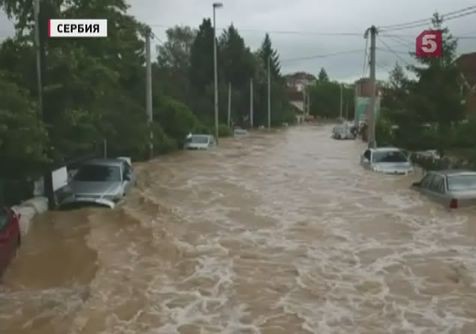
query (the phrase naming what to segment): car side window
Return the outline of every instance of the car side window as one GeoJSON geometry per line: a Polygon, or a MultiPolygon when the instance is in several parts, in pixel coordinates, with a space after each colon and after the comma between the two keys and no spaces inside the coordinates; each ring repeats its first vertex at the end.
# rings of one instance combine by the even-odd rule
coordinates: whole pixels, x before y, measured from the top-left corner
{"type": "Polygon", "coordinates": [[[364,158],[370,161],[371,155],[371,154],[370,150],[366,150],[364,154],[364,158]]]}
{"type": "Polygon", "coordinates": [[[436,193],[444,193],[444,188],[445,190],[444,183],[444,179],[442,176],[436,175],[435,175],[428,189],[436,193]]]}
{"type": "Polygon", "coordinates": [[[422,188],[429,189],[431,183],[433,179],[434,174],[427,174],[422,180],[420,185],[421,185],[422,188]]]}

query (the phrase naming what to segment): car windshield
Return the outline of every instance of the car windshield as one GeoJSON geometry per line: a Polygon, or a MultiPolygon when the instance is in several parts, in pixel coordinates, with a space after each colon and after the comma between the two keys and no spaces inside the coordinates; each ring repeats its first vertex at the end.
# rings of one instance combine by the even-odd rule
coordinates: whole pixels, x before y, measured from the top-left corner
{"type": "Polygon", "coordinates": [[[207,136],[192,136],[191,142],[193,143],[200,144],[207,144],[209,141],[209,137],[207,136]]]}
{"type": "Polygon", "coordinates": [[[373,162],[378,163],[395,163],[408,162],[408,160],[404,154],[402,152],[398,151],[386,151],[378,152],[379,151],[372,153],[372,158],[373,162]]]}
{"type": "Polygon", "coordinates": [[[121,180],[120,167],[116,166],[96,165],[91,164],[89,165],[85,165],[81,166],[74,178],[75,181],[92,182],[120,182],[121,180]]]}
{"type": "Polygon", "coordinates": [[[448,176],[448,187],[449,191],[476,191],[476,174],[471,174],[473,175],[456,175],[448,176]]]}
{"type": "Polygon", "coordinates": [[[8,216],[5,210],[0,208],[0,231],[4,229],[7,226],[8,222],[8,216]]]}

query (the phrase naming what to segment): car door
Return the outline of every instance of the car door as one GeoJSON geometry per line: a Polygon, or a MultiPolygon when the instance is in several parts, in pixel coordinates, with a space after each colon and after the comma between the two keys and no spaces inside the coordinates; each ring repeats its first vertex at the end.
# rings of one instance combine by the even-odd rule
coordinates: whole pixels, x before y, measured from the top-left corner
{"type": "Polygon", "coordinates": [[[446,186],[445,179],[442,175],[436,174],[430,174],[422,180],[421,188],[423,193],[427,195],[432,199],[438,201],[436,202],[445,203],[446,201],[446,186]]]}

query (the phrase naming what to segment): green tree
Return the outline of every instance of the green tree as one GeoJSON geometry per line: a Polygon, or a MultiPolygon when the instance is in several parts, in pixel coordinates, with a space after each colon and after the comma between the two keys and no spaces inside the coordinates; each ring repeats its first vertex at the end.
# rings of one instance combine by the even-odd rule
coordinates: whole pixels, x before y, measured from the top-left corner
{"type": "Polygon", "coordinates": [[[191,48],[191,57],[190,62],[191,66],[190,71],[190,80],[193,87],[197,92],[201,93],[205,92],[207,86],[213,83],[213,38],[214,34],[212,25],[210,19],[204,19],[200,26],[191,48]]]}
{"type": "Polygon", "coordinates": [[[48,161],[46,154],[48,141],[44,125],[38,118],[34,103],[32,103],[28,93],[6,79],[4,73],[0,73],[0,155],[2,159],[0,166],[0,177],[11,178],[22,177],[31,173],[38,172],[43,165],[48,161]]]}
{"type": "Polygon", "coordinates": [[[267,67],[268,59],[270,60],[271,75],[275,78],[280,78],[281,75],[280,70],[281,70],[280,65],[279,56],[277,50],[273,49],[271,40],[268,33],[266,34],[261,46],[258,52],[259,58],[260,56],[262,66],[267,67]]]}
{"type": "Polygon", "coordinates": [[[177,27],[170,28],[166,31],[167,37],[167,41],[157,48],[158,54],[157,64],[154,64],[153,72],[154,72],[153,78],[157,78],[153,82],[154,89],[160,91],[161,94],[167,95],[187,103],[191,102],[190,99],[190,69],[191,49],[197,33],[189,27],[175,26],[177,27]]]}
{"type": "Polygon", "coordinates": [[[318,78],[319,82],[323,83],[325,82],[329,82],[329,78],[327,73],[325,69],[323,68],[322,67],[319,73],[318,78]]]}
{"type": "Polygon", "coordinates": [[[214,34],[212,25],[210,19],[203,19],[191,48],[190,65],[191,102],[190,106],[199,119],[208,124],[212,124],[214,107],[213,104],[213,80],[214,76],[213,53],[213,39],[214,34]]]}

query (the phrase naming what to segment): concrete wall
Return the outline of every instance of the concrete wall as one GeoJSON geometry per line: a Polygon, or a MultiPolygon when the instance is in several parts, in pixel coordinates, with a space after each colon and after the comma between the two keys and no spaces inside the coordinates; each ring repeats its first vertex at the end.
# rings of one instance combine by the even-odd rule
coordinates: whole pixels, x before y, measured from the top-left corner
{"type": "Polygon", "coordinates": [[[48,201],[46,197],[37,197],[27,200],[16,206],[12,207],[13,210],[21,215],[20,220],[20,228],[22,236],[26,235],[29,231],[32,223],[33,218],[37,215],[46,212],[48,209],[48,201]]]}

